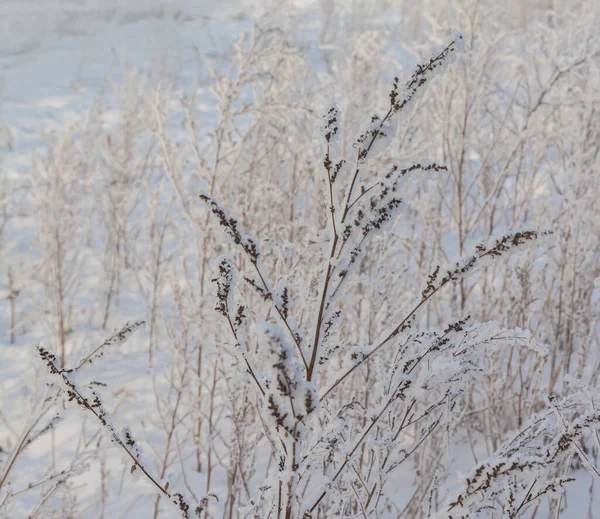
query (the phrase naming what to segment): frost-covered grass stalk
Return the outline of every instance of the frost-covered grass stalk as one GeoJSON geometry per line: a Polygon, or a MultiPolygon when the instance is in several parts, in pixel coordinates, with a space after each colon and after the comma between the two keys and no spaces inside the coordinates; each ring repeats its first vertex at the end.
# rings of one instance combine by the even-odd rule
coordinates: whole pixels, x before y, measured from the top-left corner
{"type": "MultiPolygon", "coordinates": [[[[182,494],[169,489],[169,482],[163,483],[164,473],[159,477],[153,476],[146,467],[148,463],[143,459],[143,449],[134,438],[128,426],[119,431],[115,427],[108,412],[104,407],[97,393],[92,388],[88,396],[77,386],[74,380],[74,376],[79,369],[101,357],[106,349],[117,346],[125,342],[134,331],[145,324],[142,320],[132,324],[128,324],[120,331],[105,341],[88,355],[73,369],[64,369],[59,367],[56,356],[41,346],[37,347],[40,359],[44,363],[56,386],[64,393],[68,402],[74,401],[82,410],[86,411],[95,417],[110,437],[110,441],[119,446],[131,462],[130,473],[134,474],[137,470],[157,489],[160,495],[164,496],[178,508],[184,518],[190,518],[190,506],[182,494]]],[[[202,503],[194,509],[195,515],[199,517],[203,509],[202,503]]]]}

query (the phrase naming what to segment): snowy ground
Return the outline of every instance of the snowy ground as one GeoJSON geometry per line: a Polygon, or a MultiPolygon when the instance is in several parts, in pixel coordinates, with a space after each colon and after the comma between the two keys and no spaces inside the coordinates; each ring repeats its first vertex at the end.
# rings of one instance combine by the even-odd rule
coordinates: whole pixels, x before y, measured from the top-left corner
{"type": "Polygon", "coordinates": [[[211,58],[228,50],[240,31],[248,28],[251,8],[238,2],[224,1],[215,10],[213,2],[171,1],[128,1],[44,2],[19,0],[3,2],[0,35],[0,121],[4,128],[4,139],[9,141],[11,152],[3,157],[7,168],[29,167],[31,163],[31,149],[45,146],[41,136],[63,130],[102,93],[103,83],[108,74],[118,79],[128,63],[153,78],[175,78],[193,81],[199,64],[198,49],[211,58]]]}

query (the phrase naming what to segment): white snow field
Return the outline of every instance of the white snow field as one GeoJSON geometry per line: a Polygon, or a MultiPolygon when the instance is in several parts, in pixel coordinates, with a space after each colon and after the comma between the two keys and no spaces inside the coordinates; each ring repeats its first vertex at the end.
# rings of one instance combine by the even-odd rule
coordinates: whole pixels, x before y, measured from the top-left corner
{"type": "Polygon", "coordinates": [[[597,484],[600,473],[600,322],[600,116],[600,7],[595,0],[422,0],[0,0],[0,518],[388,518],[455,517],[600,518],[597,484]]]}

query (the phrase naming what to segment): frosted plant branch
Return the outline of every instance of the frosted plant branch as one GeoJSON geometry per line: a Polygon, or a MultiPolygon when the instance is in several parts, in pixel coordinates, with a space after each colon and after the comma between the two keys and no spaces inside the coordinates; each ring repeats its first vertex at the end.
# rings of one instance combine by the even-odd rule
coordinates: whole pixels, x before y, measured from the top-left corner
{"type": "MultiPolygon", "coordinates": [[[[189,519],[189,505],[181,493],[173,493],[168,490],[169,484],[162,484],[149,473],[141,459],[142,450],[134,439],[128,429],[125,429],[121,435],[117,433],[98,395],[92,391],[93,398],[91,400],[84,396],[68,375],[74,371],[57,368],[55,355],[38,345],[37,350],[41,360],[45,363],[49,373],[64,387],[69,401],[74,401],[82,408],[93,415],[100,423],[103,428],[108,432],[111,440],[117,444],[133,462],[130,471],[132,473],[139,469],[148,481],[179,510],[183,518],[189,519]]],[[[113,336],[103,344],[110,343],[117,336],[113,336]]]]}
{"type": "Polygon", "coordinates": [[[249,258],[260,280],[262,286],[260,287],[263,297],[271,301],[277,313],[286,327],[294,342],[306,369],[309,367],[302,350],[301,337],[297,330],[293,328],[288,318],[288,311],[279,304],[278,300],[262,272],[260,265],[260,252],[257,244],[255,240],[243,232],[238,221],[227,213],[214,198],[206,194],[201,194],[200,199],[209,205],[210,209],[218,218],[220,224],[231,238],[236,245],[240,246],[249,258]]]}
{"type": "Polygon", "coordinates": [[[531,230],[527,231],[519,231],[511,234],[507,234],[496,240],[491,246],[482,243],[477,246],[474,254],[458,262],[455,267],[448,269],[440,275],[440,265],[430,274],[427,285],[421,294],[421,298],[412,309],[386,337],[369,351],[361,356],[354,365],[337,378],[333,384],[319,396],[321,400],[326,399],[337,386],[387,344],[402,332],[411,328],[413,316],[437,293],[444,287],[466,275],[483,260],[499,257],[512,248],[518,247],[531,240],[550,234],[550,231],[540,231],[531,230]]]}
{"type": "Polygon", "coordinates": [[[137,321],[132,323],[126,323],[121,330],[117,332],[98,346],[83,359],[79,363],[73,370],[77,371],[87,363],[91,363],[103,356],[103,349],[113,346],[117,346],[126,342],[132,333],[145,325],[145,321],[137,321]]]}
{"type": "MultiPolygon", "coordinates": [[[[393,87],[390,93],[390,106],[385,116],[380,121],[378,116],[373,116],[371,120],[372,127],[358,137],[356,144],[358,148],[355,169],[348,188],[340,223],[343,227],[353,203],[352,196],[362,165],[367,159],[377,139],[387,136],[384,130],[393,116],[403,111],[432,77],[436,68],[445,66],[451,53],[461,46],[463,36],[459,35],[442,50],[423,65],[418,65],[406,87],[406,91],[402,96],[399,91],[399,78],[395,77],[393,87]]],[[[327,152],[324,164],[327,170],[331,204],[330,208],[333,224],[333,236],[321,294],[312,347],[311,359],[307,371],[308,381],[312,380],[319,355],[322,328],[325,317],[330,285],[336,267],[333,262],[340,237],[335,226],[335,210],[332,191],[333,185],[344,161],[339,161],[332,173],[329,144],[338,132],[337,113],[333,108],[328,115],[325,136],[327,143],[327,152]]],[[[401,198],[391,196],[379,209],[379,215],[363,233],[362,244],[373,228],[379,228],[383,223],[391,218],[394,210],[401,204],[401,198]]],[[[361,249],[359,245],[350,255],[350,262],[355,264],[361,249]]],[[[348,273],[346,269],[339,273],[343,280],[348,273]]],[[[345,242],[349,236],[347,225],[344,231],[345,242]]],[[[380,195],[381,200],[386,199],[387,191],[380,195]]]]}

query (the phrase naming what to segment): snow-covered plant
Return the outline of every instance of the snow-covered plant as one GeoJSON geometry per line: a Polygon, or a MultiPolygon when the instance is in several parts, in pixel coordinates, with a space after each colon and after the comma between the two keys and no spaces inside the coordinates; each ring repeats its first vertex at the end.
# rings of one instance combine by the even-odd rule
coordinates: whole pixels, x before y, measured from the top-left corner
{"type": "Polygon", "coordinates": [[[258,242],[244,231],[240,222],[209,194],[199,195],[232,241],[243,252],[251,270],[243,279],[271,309],[265,321],[257,309],[248,307],[236,282],[236,269],[230,259],[224,257],[218,265],[216,310],[224,317],[235,340],[240,363],[258,393],[258,409],[279,468],[261,488],[259,500],[247,511],[257,517],[313,517],[320,512],[338,517],[377,513],[389,505],[384,487],[390,483],[388,475],[418,451],[434,433],[443,430],[449,448],[463,405],[461,398],[468,380],[481,370],[478,360],[486,349],[500,349],[514,342],[543,356],[546,352],[521,330],[506,330],[495,323],[471,324],[468,317],[449,324],[441,331],[419,330],[415,315],[448,285],[456,283],[469,274],[548,232],[532,230],[511,232],[482,243],[447,267],[436,266],[406,315],[380,332],[372,345],[344,344],[341,322],[344,310],[340,303],[347,283],[369,251],[370,241],[392,222],[403,208],[402,181],[416,171],[441,171],[447,168],[434,162],[403,167],[394,166],[367,185],[360,175],[391,132],[393,117],[407,110],[427,82],[448,63],[450,55],[460,48],[462,36],[457,36],[416,71],[402,91],[397,77],[389,96],[389,108],[383,117],[374,116],[369,127],[356,138],[356,156],[351,169],[345,159],[334,157],[339,114],[335,107],[326,114],[324,127],[327,206],[331,227],[320,292],[310,300],[314,307],[305,321],[295,316],[293,301],[299,297],[284,280],[275,291],[264,266],[258,242]],[[350,375],[368,363],[374,363],[378,374],[375,385],[366,389],[370,396],[370,406],[361,408],[355,395],[347,402],[331,398],[350,375]],[[251,326],[247,321],[251,314],[259,321],[251,326]]]}
{"type": "MultiPolygon", "coordinates": [[[[598,166],[598,47],[592,0],[565,3],[511,0],[518,17],[496,2],[442,0],[417,2],[323,2],[319,13],[306,5],[289,12],[279,5],[244,30],[227,56],[203,46],[197,71],[186,60],[181,77],[114,70],[91,110],[55,137],[47,155],[40,149],[30,176],[10,169],[28,162],[6,150],[8,181],[0,186],[1,295],[5,342],[0,349],[0,417],[0,517],[69,517],[126,515],[161,518],[182,514],[172,488],[203,518],[504,516],[573,514],[586,481],[582,468],[597,476],[595,394],[598,378],[598,166]],[[125,343],[118,333],[96,349],[87,347],[120,315],[148,322],[148,329],[125,343]],[[393,77],[406,61],[429,55],[431,42],[446,43],[446,26],[457,25],[464,37],[439,47],[406,84],[393,77]],[[151,481],[112,435],[122,427],[146,456],[137,460],[171,498],[151,481]],[[32,364],[23,345],[40,341],[53,366],[32,364]],[[466,48],[440,80],[431,81],[463,44],[466,48]],[[39,383],[40,372],[55,371],[50,387],[39,383]]],[[[135,457],[126,433],[116,432],[135,457]]],[[[17,150],[24,134],[15,127],[17,150]]]]}
{"type": "Polygon", "coordinates": [[[156,488],[160,494],[164,496],[177,507],[183,518],[189,519],[192,513],[199,518],[203,509],[202,501],[193,511],[182,493],[169,490],[169,482],[162,482],[160,478],[153,476],[148,468],[148,462],[143,457],[143,450],[141,446],[135,439],[129,427],[124,427],[120,432],[115,426],[98,393],[93,389],[88,389],[89,394],[78,386],[75,380],[75,376],[79,369],[101,357],[108,348],[117,346],[125,342],[131,334],[146,323],[141,321],[129,324],[106,340],[91,352],[73,369],[66,369],[59,366],[56,356],[41,345],[37,345],[37,351],[41,360],[45,365],[51,377],[49,384],[58,387],[59,392],[64,392],[68,403],[74,401],[83,411],[91,414],[100,424],[102,428],[109,435],[110,441],[116,444],[124,452],[131,464],[130,473],[141,472],[144,478],[156,488]]]}
{"type": "MultiPolygon", "coordinates": [[[[600,423],[600,412],[595,405],[598,395],[589,387],[580,384],[580,389],[563,398],[548,396],[549,407],[545,412],[530,418],[527,424],[511,438],[491,457],[478,464],[463,480],[460,486],[446,502],[436,517],[442,518],[463,518],[483,516],[493,510],[501,512],[503,517],[516,518],[536,504],[543,495],[557,493],[561,496],[565,485],[575,480],[569,474],[569,465],[573,456],[577,455],[595,478],[600,478],[600,472],[583,448],[581,441],[591,431],[597,430],[600,423]]],[[[595,449],[600,447],[599,438],[595,434],[595,449]]]]}

